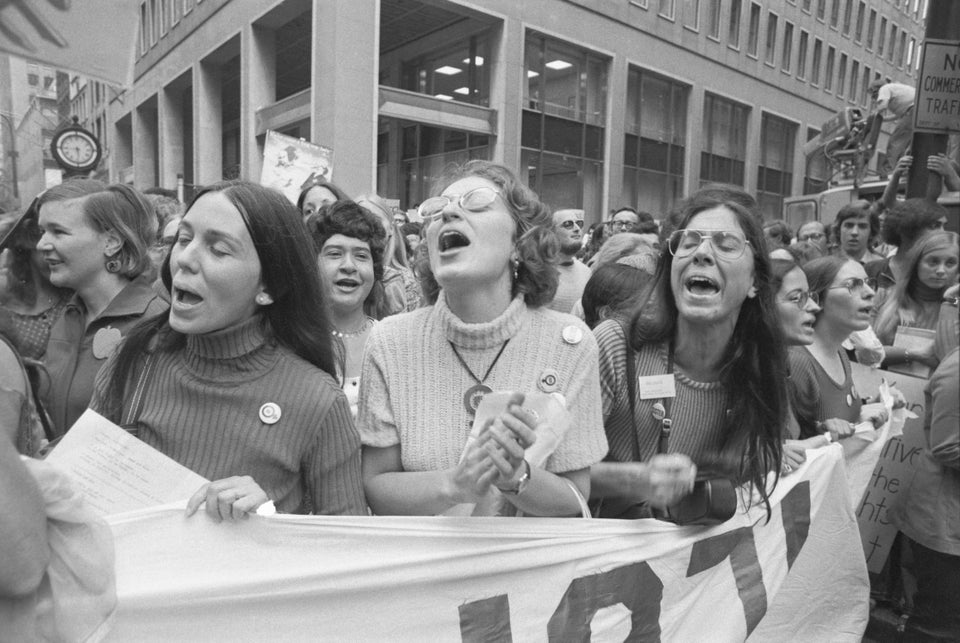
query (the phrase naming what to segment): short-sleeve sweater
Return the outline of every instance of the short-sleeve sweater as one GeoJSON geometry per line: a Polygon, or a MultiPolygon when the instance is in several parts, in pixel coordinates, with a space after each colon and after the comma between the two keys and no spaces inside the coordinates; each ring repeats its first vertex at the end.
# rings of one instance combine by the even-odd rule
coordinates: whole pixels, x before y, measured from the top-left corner
{"type": "MultiPolygon", "coordinates": [[[[153,352],[151,371],[145,385],[142,407],[135,419],[137,437],[188,468],[211,480],[249,474],[282,512],[365,515],[366,507],[360,472],[360,444],[345,396],[332,376],[294,354],[268,334],[258,316],[236,326],[214,333],[187,336],[185,348],[153,352]],[[269,402],[279,407],[280,419],[272,424],[261,419],[261,407],[269,402]]],[[[118,424],[127,419],[105,406],[105,395],[114,363],[112,357],[98,375],[91,407],[118,424]]],[[[126,388],[131,394],[138,382],[130,382],[126,388]]]]}
{"type": "MultiPolygon", "coordinates": [[[[858,422],[862,403],[853,380],[849,359],[843,350],[838,351],[843,367],[844,379],[842,383],[835,382],[827,373],[805,346],[791,346],[788,355],[790,376],[789,385],[795,388],[795,397],[815,414],[814,422],[820,422],[834,417],[850,422],[858,422]]],[[[800,437],[804,439],[812,435],[803,431],[800,437]]]]}
{"type": "Polygon", "coordinates": [[[596,344],[588,328],[576,318],[542,308],[528,308],[519,295],[500,316],[489,322],[471,324],[463,322],[448,308],[442,291],[435,305],[384,319],[372,330],[366,345],[361,378],[358,425],[364,445],[378,447],[400,445],[404,471],[432,471],[453,468],[458,462],[473,424],[464,403],[464,393],[477,383],[457,359],[452,343],[474,374],[481,377],[492,364],[505,341],[509,341],[484,383],[493,390],[560,392],[572,417],[571,427],[547,462],[546,469],[556,473],[583,469],[601,460],[607,451],[601,420],[596,344]],[[576,341],[564,341],[563,333],[568,327],[567,337],[576,341]]]}
{"type": "MultiPolygon", "coordinates": [[[[626,366],[628,353],[626,337],[621,324],[614,320],[607,320],[594,329],[600,352],[600,373],[604,423],[610,449],[607,460],[619,462],[645,461],[657,453],[661,424],[654,416],[654,406],[661,398],[642,399],[644,394],[641,386],[637,386],[635,392],[635,417],[631,420],[626,366]],[[637,455],[634,445],[634,431],[639,451],[637,455]]],[[[722,445],[722,428],[728,406],[727,394],[721,382],[700,382],[692,379],[675,366],[674,373],[676,396],[670,401],[670,414],[672,425],[667,452],[685,454],[697,462],[703,455],[719,453],[722,445]]],[[[668,374],[668,347],[664,344],[645,344],[635,354],[637,377],[668,374]]]]}

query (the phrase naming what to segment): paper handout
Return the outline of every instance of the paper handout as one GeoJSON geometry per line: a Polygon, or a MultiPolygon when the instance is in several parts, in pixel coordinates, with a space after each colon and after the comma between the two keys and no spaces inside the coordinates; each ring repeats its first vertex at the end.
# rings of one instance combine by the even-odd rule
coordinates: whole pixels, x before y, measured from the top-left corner
{"type": "Polygon", "coordinates": [[[46,459],[67,473],[95,511],[105,516],[180,501],[184,502],[209,481],[148,445],[89,408],[71,428],[46,459]]]}

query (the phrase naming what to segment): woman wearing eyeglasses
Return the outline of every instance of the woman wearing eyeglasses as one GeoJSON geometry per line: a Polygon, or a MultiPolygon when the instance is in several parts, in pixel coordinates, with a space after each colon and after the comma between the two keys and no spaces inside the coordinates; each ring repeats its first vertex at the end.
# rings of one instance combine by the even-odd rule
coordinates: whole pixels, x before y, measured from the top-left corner
{"type": "Polygon", "coordinates": [[[472,161],[444,178],[439,195],[423,202],[419,209],[426,226],[424,260],[418,268],[427,293],[436,293],[433,305],[381,321],[368,338],[362,373],[358,423],[364,445],[363,464],[365,488],[371,508],[378,514],[439,514],[459,504],[478,503],[496,486],[510,506],[530,515],[565,516],[580,513],[580,504],[569,483],[585,496],[589,494],[589,467],[603,457],[607,449],[601,422],[596,343],[586,326],[575,318],[543,308],[557,290],[556,260],[558,245],[549,210],[505,167],[484,161],[472,161]],[[557,393],[571,416],[570,427],[543,467],[530,465],[523,452],[539,438],[515,403],[487,424],[465,450],[479,401],[486,393],[500,391],[557,393]]]}
{"type": "Polygon", "coordinates": [[[876,304],[875,330],[885,349],[884,367],[915,362],[932,369],[939,363],[933,349],[933,330],[937,327],[944,291],[957,282],[958,268],[960,261],[957,233],[939,230],[926,232],[913,243],[904,260],[902,269],[903,275],[892,288],[881,289],[876,304]],[[898,344],[895,337],[902,326],[930,330],[930,341],[917,348],[911,349],[898,344]]]}
{"type": "Polygon", "coordinates": [[[816,315],[812,342],[808,345],[790,347],[789,358],[791,396],[800,426],[800,438],[829,433],[832,439],[848,437],[854,433],[856,423],[870,421],[877,427],[886,422],[886,411],[878,404],[863,405],[860,394],[852,377],[850,363],[842,344],[851,333],[869,328],[875,290],[875,281],[867,277],[863,267],[859,262],[843,257],[831,256],[814,260],[802,266],[812,294],[817,296],[821,309],[816,315]]]}
{"type": "Polygon", "coordinates": [[[591,472],[592,497],[600,502],[600,515],[607,517],[646,517],[651,507],[661,508],[675,503],[692,490],[698,471],[752,485],[768,506],[767,473],[780,470],[782,433],[787,420],[786,359],[770,283],[770,269],[758,213],[742,205],[751,199],[740,190],[727,186],[699,191],[686,200],[675,217],[675,228],[661,257],[651,291],[633,315],[627,328],[610,319],[594,329],[600,349],[600,369],[604,422],[610,449],[605,461],[594,466],[591,472]]]}

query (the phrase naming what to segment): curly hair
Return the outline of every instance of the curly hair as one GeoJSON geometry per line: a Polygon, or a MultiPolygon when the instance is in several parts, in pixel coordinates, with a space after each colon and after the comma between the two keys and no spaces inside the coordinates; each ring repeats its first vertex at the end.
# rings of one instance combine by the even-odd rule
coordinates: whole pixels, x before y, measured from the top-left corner
{"type": "Polygon", "coordinates": [[[947,210],[938,204],[930,202],[923,198],[912,198],[898,202],[887,212],[881,225],[880,232],[882,239],[887,243],[898,246],[904,253],[924,231],[940,227],[941,219],[947,216],[947,210]]]}
{"type": "MultiPolygon", "coordinates": [[[[517,277],[513,282],[512,296],[522,294],[526,304],[531,307],[540,307],[552,301],[556,292],[559,277],[556,267],[559,251],[559,241],[553,225],[551,212],[527,186],[523,185],[509,169],[502,165],[482,160],[472,160],[461,166],[452,168],[441,178],[434,191],[438,196],[446,187],[459,180],[470,177],[480,177],[488,180],[500,188],[503,199],[516,224],[515,245],[519,261],[517,277]]],[[[428,244],[424,243],[418,248],[415,272],[420,278],[424,296],[429,303],[435,304],[440,288],[430,269],[428,244]]]]}
{"type": "MultiPolygon", "coordinates": [[[[782,454],[782,432],[787,420],[786,352],[771,283],[771,270],[759,211],[744,206],[754,200],[741,189],[731,186],[712,185],[695,193],[682,202],[672,219],[675,229],[684,229],[697,214],[716,208],[724,208],[733,213],[752,250],[756,296],[743,301],[732,335],[721,360],[720,381],[727,393],[730,408],[720,427],[715,428],[720,436],[721,449],[700,464],[702,469],[730,477],[740,483],[749,483],[760,495],[769,515],[772,489],[767,487],[767,474],[772,472],[779,477],[782,454]]],[[[639,302],[632,316],[628,336],[635,351],[645,344],[673,341],[677,330],[678,310],[671,284],[673,257],[667,244],[663,244],[651,294],[639,302]]]]}
{"type": "Polygon", "coordinates": [[[874,325],[874,329],[878,337],[893,337],[899,325],[914,325],[922,309],[921,301],[917,296],[920,285],[917,268],[925,255],[935,250],[953,247],[959,254],[958,243],[958,235],[954,232],[935,230],[924,233],[912,243],[906,256],[905,277],[898,280],[878,310],[874,325]]]}
{"type": "Polygon", "coordinates": [[[368,245],[371,253],[375,283],[364,304],[365,313],[379,320],[385,315],[385,301],[382,283],[384,268],[385,251],[387,243],[386,234],[378,217],[366,208],[351,200],[341,200],[328,205],[307,217],[305,223],[310,232],[317,255],[321,253],[326,242],[333,236],[338,234],[360,240],[368,245]]]}

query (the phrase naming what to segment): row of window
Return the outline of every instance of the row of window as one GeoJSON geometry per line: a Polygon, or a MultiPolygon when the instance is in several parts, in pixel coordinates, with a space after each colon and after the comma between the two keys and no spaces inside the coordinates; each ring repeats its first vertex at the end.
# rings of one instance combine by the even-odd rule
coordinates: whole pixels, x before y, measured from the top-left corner
{"type": "Polygon", "coordinates": [[[200,4],[204,0],[146,0],[141,2],[138,44],[138,51],[140,56],[145,55],[149,49],[157,44],[160,39],[168,33],[171,28],[179,23],[181,19],[192,11],[196,5],[200,4]]]}

